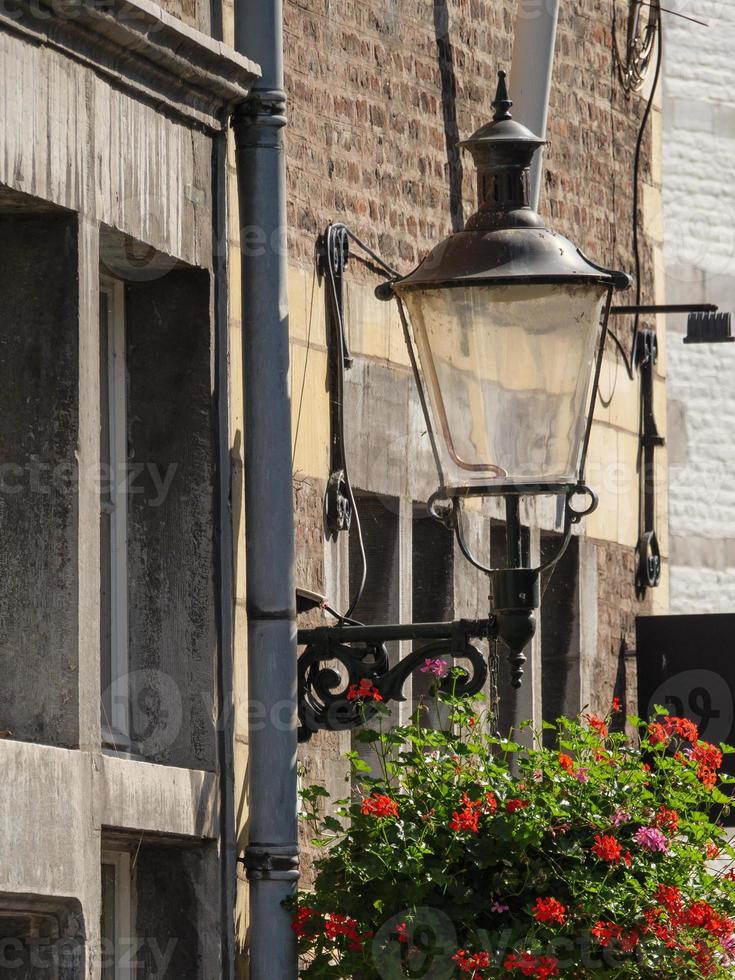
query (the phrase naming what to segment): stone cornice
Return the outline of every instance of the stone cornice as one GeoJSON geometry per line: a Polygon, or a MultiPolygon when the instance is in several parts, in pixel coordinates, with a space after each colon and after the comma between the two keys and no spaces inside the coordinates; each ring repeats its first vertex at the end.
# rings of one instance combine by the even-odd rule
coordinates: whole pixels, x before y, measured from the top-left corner
{"type": "Polygon", "coordinates": [[[34,43],[52,46],[110,79],[114,83],[154,102],[157,106],[211,130],[220,131],[230,111],[247,98],[251,86],[260,76],[260,67],[224,44],[178,20],[149,0],[56,0],[51,7],[34,0],[12,0],[0,5],[0,29],[20,34],[34,43]]]}

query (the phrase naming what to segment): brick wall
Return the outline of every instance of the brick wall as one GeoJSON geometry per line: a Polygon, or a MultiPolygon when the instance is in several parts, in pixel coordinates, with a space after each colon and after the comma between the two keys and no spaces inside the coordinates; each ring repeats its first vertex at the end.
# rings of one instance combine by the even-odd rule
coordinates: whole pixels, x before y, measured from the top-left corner
{"type": "Polygon", "coordinates": [[[592,676],[600,679],[592,685],[592,708],[598,711],[605,711],[615,695],[624,702],[626,712],[634,714],[638,712],[635,661],[626,658],[626,652],[635,650],[636,637],[635,620],[638,615],[648,615],[653,611],[652,592],[641,602],[630,587],[635,575],[635,556],[633,551],[612,543],[599,543],[597,550],[598,597],[597,627],[598,642],[596,651],[592,653],[587,666],[592,676]]]}
{"type": "MultiPolygon", "coordinates": [[[[464,153],[458,158],[448,143],[467,136],[490,118],[497,69],[510,67],[514,3],[479,0],[393,0],[335,3],[331,0],[285,0],[286,63],[289,104],[288,158],[290,249],[291,260],[310,262],[314,236],[329,220],[343,219],[387,258],[406,272],[451,226],[451,205],[458,197],[465,217],[475,208],[475,184],[471,159],[464,153]]],[[[542,209],[554,226],[597,260],[631,268],[631,171],[635,135],[642,106],[625,98],[613,72],[611,53],[612,6],[609,2],[562,4],[550,110],[548,166],[542,209]]]]}

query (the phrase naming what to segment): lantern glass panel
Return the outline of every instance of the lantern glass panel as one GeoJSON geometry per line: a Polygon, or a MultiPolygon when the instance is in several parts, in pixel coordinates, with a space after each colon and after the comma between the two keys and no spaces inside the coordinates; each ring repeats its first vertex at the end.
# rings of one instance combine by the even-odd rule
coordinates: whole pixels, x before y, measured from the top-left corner
{"type": "Polygon", "coordinates": [[[579,476],[580,459],[587,423],[606,286],[593,282],[574,284],[456,286],[406,290],[403,295],[412,323],[424,378],[427,385],[445,471],[445,486],[497,485],[499,491],[510,485],[575,483],[579,476]]]}

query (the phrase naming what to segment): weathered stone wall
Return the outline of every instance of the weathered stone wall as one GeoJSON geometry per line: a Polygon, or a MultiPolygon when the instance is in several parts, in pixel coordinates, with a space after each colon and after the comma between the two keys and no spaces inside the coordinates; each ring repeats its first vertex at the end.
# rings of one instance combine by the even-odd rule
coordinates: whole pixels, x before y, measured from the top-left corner
{"type": "MultiPolygon", "coordinates": [[[[696,16],[710,25],[705,28],[673,18],[667,19],[664,101],[664,215],[667,301],[685,303],[714,302],[727,312],[735,309],[735,201],[733,152],[735,145],[735,68],[731,54],[735,38],[735,8],[730,4],[706,0],[697,7],[696,16]]],[[[730,612],[735,606],[735,486],[732,475],[735,464],[735,396],[731,381],[735,367],[735,349],[730,345],[683,346],[686,316],[669,316],[669,356],[671,589],[672,611],[683,613],[730,612]]]]}
{"type": "MultiPolygon", "coordinates": [[[[0,806],[0,912],[45,911],[68,903],[86,943],[83,977],[94,980],[100,975],[101,844],[124,848],[137,855],[140,891],[150,914],[139,918],[140,933],[164,938],[186,929],[172,969],[177,976],[220,977],[223,928],[218,843],[220,832],[215,683],[220,642],[229,646],[229,637],[217,632],[218,602],[226,605],[230,581],[215,595],[216,406],[212,402],[216,360],[212,270],[216,263],[213,199],[224,104],[245,94],[252,74],[244,60],[162,13],[155,4],[113,3],[104,6],[80,4],[71,18],[22,3],[0,10],[0,165],[0,357],[4,374],[2,462],[24,465],[22,493],[12,493],[13,470],[0,495],[0,516],[5,544],[0,592],[0,728],[14,735],[0,740],[4,792],[0,806]],[[161,704],[154,686],[132,693],[157,711],[149,760],[109,757],[102,748],[100,725],[101,582],[104,559],[100,527],[104,409],[100,379],[100,269],[130,283],[138,301],[128,339],[133,342],[132,434],[141,456],[163,467],[177,462],[183,487],[152,515],[137,499],[131,507],[131,562],[146,579],[133,581],[132,667],[165,674],[183,704],[161,704]],[[43,493],[45,468],[34,475],[34,457],[42,466],[60,464],[60,492],[43,493]],[[176,737],[160,751],[159,733],[174,727],[176,737]],[[207,856],[187,863],[187,849],[207,856]]],[[[192,3],[182,16],[204,27],[207,14],[192,3]]],[[[144,973],[155,972],[148,952],[144,973]]]]}
{"type": "Polygon", "coordinates": [[[76,220],[58,210],[27,214],[0,214],[0,365],[4,379],[0,393],[2,483],[0,487],[0,526],[3,542],[0,579],[0,726],[21,739],[69,747],[79,745],[79,666],[77,614],[78,578],[77,442],[79,429],[78,376],[78,248],[76,220]],[[44,269],[44,288],[39,289],[38,270],[44,269]]]}
{"type": "Polygon", "coordinates": [[[89,66],[78,66],[73,72],[66,56],[50,47],[30,45],[0,28],[0,61],[12,83],[0,88],[0,115],[3,152],[0,156],[0,186],[85,214],[171,256],[207,269],[212,264],[211,180],[211,138],[120,90],[89,66]],[[47,138],[35,139],[27,121],[42,118],[47,126],[47,138]]]}

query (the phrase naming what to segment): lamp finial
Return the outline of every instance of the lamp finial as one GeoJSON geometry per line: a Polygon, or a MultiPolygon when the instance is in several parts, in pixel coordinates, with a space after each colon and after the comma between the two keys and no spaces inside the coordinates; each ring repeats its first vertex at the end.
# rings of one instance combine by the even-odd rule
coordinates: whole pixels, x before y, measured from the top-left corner
{"type": "Polygon", "coordinates": [[[511,119],[512,115],[509,111],[513,103],[509,96],[506,80],[507,74],[503,69],[498,72],[498,83],[495,98],[492,103],[492,107],[495,111],[492,121],[502,121],[511,119]]]}

